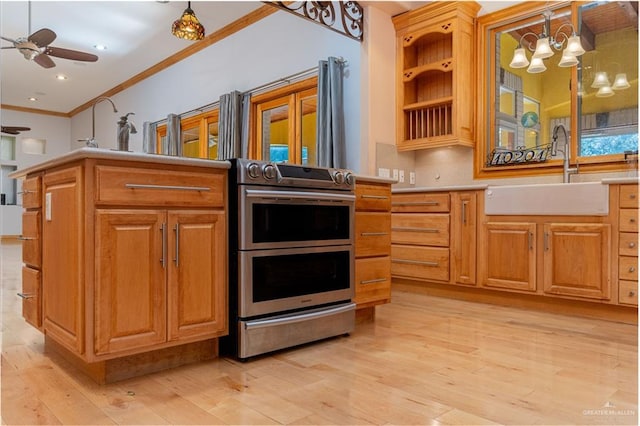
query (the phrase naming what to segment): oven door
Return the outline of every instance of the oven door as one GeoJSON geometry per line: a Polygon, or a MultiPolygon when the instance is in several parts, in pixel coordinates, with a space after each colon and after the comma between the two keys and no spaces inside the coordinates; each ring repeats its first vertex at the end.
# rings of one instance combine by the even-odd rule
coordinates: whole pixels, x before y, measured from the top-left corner
{"type": "Polygon", "coordinates": [[[238,311],[240,319],[288,311],[298,310],[341,301],[351,301],[354,292],[353,249],[352,245],[326,247],[246,251],[239,252],[238,311]]]}
{"type": "Polygon", "coordinates": [[[352,193],[344,191],[313,191],[265,187],[240,186],[238,190],[240,203],[238,223],[239,228],[239,250],[248,250],[299,247],[308,247],[353,244],[353,224],[355,197],[352,193]]]}

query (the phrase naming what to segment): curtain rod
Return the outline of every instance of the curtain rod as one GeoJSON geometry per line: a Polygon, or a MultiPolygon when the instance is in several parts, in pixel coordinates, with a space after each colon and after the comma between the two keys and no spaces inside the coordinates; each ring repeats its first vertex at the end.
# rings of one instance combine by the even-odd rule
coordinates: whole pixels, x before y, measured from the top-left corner
{"type": "MultiPolygon", "coordinates": [[[[273,87],[283,83],[291,84],[291,81],[312,73],[317,72],[318,66],[313,67],[270,82],[253,88],[249,90],[242,92],[243,95],[249,93],[253,94],[267,88],[273,87]]],[[[214,102],[179,114],[180,118],[196,113],[205,112],[219,105],[219,100],[214,102]]],[[[348,64],[348,61],[341,57],[337,57],[338,61],[343,64],[348,64]]],[[[157,124],[166,121],[166,117],[162,119],[154,122],[151,124],[157,124]]]]}

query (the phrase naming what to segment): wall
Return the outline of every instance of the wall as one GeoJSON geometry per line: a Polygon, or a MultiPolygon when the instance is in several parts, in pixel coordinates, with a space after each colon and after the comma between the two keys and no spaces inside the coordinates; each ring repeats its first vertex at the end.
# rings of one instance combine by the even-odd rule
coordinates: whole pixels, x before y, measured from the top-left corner
{"type": "MultiPolygon", "coordinates": [[[[245,91],[316,66],[319,60],[332,56],[343,57],[347,62],[344,84],[344,92],[348,167],[360,171],[361,163],[359,146],[361,135],[360,43],[296,16],[282,11],[271,15],[248,27],[112,97],[115,104],[120,113],[115,115],[107,101],[96,105],[96,139],[101,148],[116,148],[116,126],[119,116],[131,111],[136,112],[131,118],[140,131],[130,137],[130,150],[142,152],[142,123],[147,120],[152,122],[164,119],[170,113],[182,113],[217,101],[222,94],[235,90],[245,91]]],[[[91,109],[78,114],[71,119],[71,141],[91,136],[91,109]]],[[[82,143],[72,142],[73,148],[81,147],[82,143]]]]}

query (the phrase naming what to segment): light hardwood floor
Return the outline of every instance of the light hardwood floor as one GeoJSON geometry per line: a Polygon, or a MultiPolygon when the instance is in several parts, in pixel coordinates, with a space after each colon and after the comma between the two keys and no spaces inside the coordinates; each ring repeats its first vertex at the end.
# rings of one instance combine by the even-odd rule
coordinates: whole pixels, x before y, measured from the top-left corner
{"type": "Polygon", "coordinates": [[[394,291],[392,303],[377,308],[376,323],[361,324],[349,337],[339,337],[243,363],[224,358],[102,386],[43,352],[43,336],[22,321],[17,293],[20,287],[20,244],[2,244],[2,332],[1,411],[3,424],[463,424],[638,424],[637,326],[487,305],[394,291]]]}

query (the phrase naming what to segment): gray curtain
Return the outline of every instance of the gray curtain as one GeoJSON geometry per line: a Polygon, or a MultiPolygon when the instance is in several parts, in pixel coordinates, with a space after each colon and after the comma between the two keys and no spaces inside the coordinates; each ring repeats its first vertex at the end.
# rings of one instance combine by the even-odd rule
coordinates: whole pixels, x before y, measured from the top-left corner
{"type": "Polygon", "coordinates": [[[318,166],[327,167],[346,168],[346,156],[344,110],[343,105],[343,74],[344,62],[334,57],[330,57],[325,61],[319,61],[318,74],[318,100],[317,123],[317,134],[316,143],[318,162],[318,166]]]}
{"type": "Polygon", "coordinates": [[[167,132],[165,140],[162,147],[162,154],[177,156],[182,156],[181,129],[180,120],[180,116],[175,114],[169,114],[167,117],[167,132]]]}
{"type": "Polygon", "coordinates": [[[248,149],[248,112],[250,96],[236,91],[220,96],[219,109],[218,159],[222,160],[234,158],[246,158],[248,149]]]}
{"type": "Polygon", "coordinates": [[[157,137],[156,139],[157,131],[157,124],[146,121],[143,124],[143,152],[148,153],[157,153],[157,137]]]}

